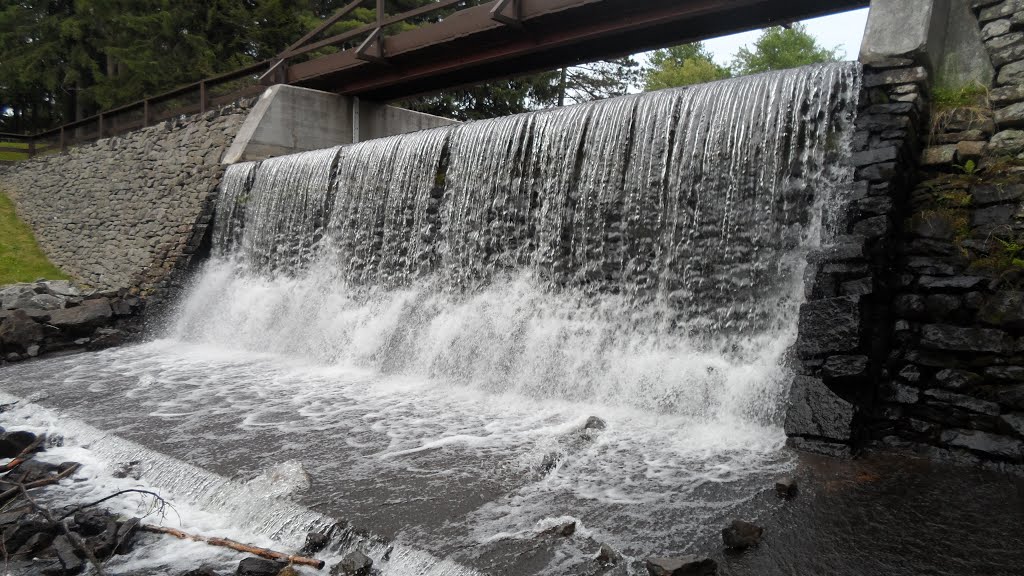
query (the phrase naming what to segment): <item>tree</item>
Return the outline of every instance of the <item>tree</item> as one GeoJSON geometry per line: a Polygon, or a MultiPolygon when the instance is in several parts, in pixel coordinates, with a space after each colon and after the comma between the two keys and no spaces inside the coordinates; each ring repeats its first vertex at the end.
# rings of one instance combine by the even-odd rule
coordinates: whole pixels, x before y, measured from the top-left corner
{"type": "Polygon", "coordinates": [[[754,44],[753,50],[746,47],[740,48],[734,60],[732,68],[738,74],[743,75],[797,67],[817,63],[839,61],[842,53],[839,47],[828,49],[818,44],[817,40],[807,32],[806,26],[798,23],[789,28],[775,27],[765,29],[760,37],[754,44]]]}
{"type": "Polygon", "coordinates": [[[711,54],[701,42],[697,43],[680,45],[655,51],[650,58],[650,66],[644,71],[645,81],[645,89],[649,91],[673,87],[692,85],[731,77],[730,69],[715,64],[711,54]]]}

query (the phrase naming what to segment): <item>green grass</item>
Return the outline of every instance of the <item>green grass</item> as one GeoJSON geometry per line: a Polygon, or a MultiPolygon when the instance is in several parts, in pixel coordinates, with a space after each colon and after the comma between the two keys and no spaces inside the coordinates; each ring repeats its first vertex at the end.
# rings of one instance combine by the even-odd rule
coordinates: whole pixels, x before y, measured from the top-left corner
{"type": "Polygon", "coordinates": [[[12,202],[4,193],[0,191],[0,285],[21,282],[30,282],[39,278],[56,279],[66,279],[69,277],[50,262],[38,246],[31,230],[27,225],[18,219],[12,202]]]}
{"type": "Polygon", "coordinates": [[[28,143],[8,142],[0,142],[0,148],[16,148],[25,149],[24,153],[5,151],[0,151],[0,161],[15,161],[27,159],[29,158],[28,151],[28,143]]]}
{"type": "Polygon", "coordinates": [[[936,87],[933,91],[933,104],[937,109],[944,110],[968,107],[987,107],[989,93],[988,88],[980,84],[976,83],[955,88],[947,87],[936,87]]]}

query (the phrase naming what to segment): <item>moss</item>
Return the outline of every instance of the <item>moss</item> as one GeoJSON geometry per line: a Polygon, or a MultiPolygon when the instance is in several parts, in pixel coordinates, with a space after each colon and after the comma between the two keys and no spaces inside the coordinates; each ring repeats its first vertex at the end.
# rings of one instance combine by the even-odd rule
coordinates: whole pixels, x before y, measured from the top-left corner
{"type": "Polygon", "coordinates": [[[978,82],[958,87],[948,87],[936,86],[932,92],[932,99],[934,110],[939,111],[961,108],[978,107],[989,108],[989,89],[978,82]]]}
{"type": "Polygon", "coordinates": [[[970,193],[963,191],[951,191],[940,193],[938,197],[941,205],[948,208],[965,208],[970,206],[973,202],[973,197],[970,193]]]}
{"type": "Polygon", "coordinates": [[[12,201],[0,190],[0,285],[19,282],[29,282],[38,278],[57,279],[65,279],[69,277],[50,262],[38,246],[30,228],[18,219],[12,201]]]}

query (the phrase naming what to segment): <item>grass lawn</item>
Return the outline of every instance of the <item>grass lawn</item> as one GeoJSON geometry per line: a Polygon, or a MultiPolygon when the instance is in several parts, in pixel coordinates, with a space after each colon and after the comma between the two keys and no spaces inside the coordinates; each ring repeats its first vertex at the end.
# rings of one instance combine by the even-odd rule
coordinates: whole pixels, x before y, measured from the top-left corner
{"type": "Polygon", "coordinates": [[[30,282],[38,278],[55,279],[66,279],[67,275],[50,263],[37,244],[30,228],[16,217],[13,203],[4,193],[0,192],[0,285],[21,282],[30,282]]]}
{"type": "Polygon", "coordinates": [[[0,151],[0,161],[14,161],[23,160],[29,158],[28,151],[28,143],[8,142],[0,142],[0,148],[21,148],[26,151],[23,153],[8,151],[0,151]]]}

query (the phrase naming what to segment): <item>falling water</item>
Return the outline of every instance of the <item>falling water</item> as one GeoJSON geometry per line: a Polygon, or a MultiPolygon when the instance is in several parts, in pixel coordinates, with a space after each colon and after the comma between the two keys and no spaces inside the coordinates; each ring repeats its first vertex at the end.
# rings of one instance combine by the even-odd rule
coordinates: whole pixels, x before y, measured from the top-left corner
{"type": "MultiPolygon", "coordinates": [[[[594,541],[607,542],[629,557],[689,551],[735,513],[772,477],[790,469],[780,424],[790,376],[785,357],[794,340],[808,252],[822,244],[853,175],[847,157],[860,77],[856,64],[828,64],[471,123],[229,167],[222,183],[215,216],[213,256],[194,280],[164,338],[134,347],[7,369],[0,377],[8,393],[27,395],[45,383],[51,407],[178,460],[217,472],[215,502],[198,499],[263,532],[294,541],[315,515],[267,518],[229,496],[223,476],[252,476],[282,461],[302,462],[317,492],[294,497],[301,503],[399,541],[395,564],[380,563],[387,576],[421,574],[441,556],[451,562],[434,574],[467,574],[515,565],[517,574],[567,574],[592,558],[594,541]],[[577,537],[562,541],[550,558],[527,570],[516,555],[551,524],[570,517],[579,523],[577,537]],[[608,422],[605,431],[580,435],[580,428],[594,414],[608,422]]],[[[174,463],[161,467],[155,480],[188,492],[173,477],[174,463]]]]}

